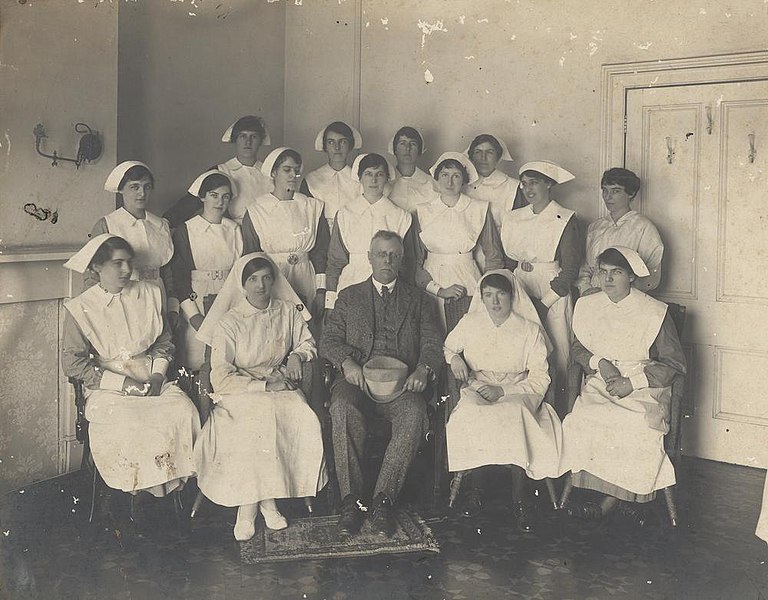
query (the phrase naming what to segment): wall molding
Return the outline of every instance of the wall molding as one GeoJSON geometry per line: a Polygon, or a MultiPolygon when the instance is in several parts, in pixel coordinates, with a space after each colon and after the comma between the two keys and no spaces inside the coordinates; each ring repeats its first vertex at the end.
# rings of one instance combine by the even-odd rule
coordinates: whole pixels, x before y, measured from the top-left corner
{"type": "Polygon", "coordinates": [[[768,352],[741,348],[736,348],[721,346],[714,346],[715,360],[715,367],[714,374],[716,383],[715,394],[712,407],[712,419],[737,422],[760,426],[768,426],[768,418],[754,415],[732,412],[724,410],[724,379],[723,375],[724,367],[724,359],[726,355],[739,356],[758,356],[768,359],[768,352]]]}
{"type": "MultiPolygon", "coordinates": [[[[689,112],[693,114],[695,122],[695,131],[694,140],[695,148],[693,160],[695,166],[692,180],[691,196],[695,201],[699,196],[699,174],[698,169],[700,152],[702,103],[683,104],[656,106],[644,106],[642,112],[642,140],[647,140],[651,138],[651,118],[653,113],[680,112],[689,112]]],[[[695,268],[691,268],[690,275],[686,281],[688,289],[664,290],[663,295],[667,298],[688,301],[694,301],[698,299],[698,289],[697,272],[695,268]]],[[[691,231],[688,241],[693,261],[697,258],[697,235],[699,216],[699,203],[694,201],[692,205],[689,222],[691,231]]],[[[647,144],[641,157],[641,172],[647,174],[650,170],[651,161],[650,152],[654,149],[651,144],[647,144]]],[[[643,188],[648,189],[645,183],[640,192],[639,206],[635,206],[642,214],[646,214],[644,210],[645,195],[643,188]]],[[[673,168],[680,168],[680,163],[676,162],[673,168]]],[[[603,210],[607,216],[607,211],[603,204],[603,210]]],[[[669,245],[664,251],[669,253],[669,245]]]]}
{"type": "Polygon", "coordinates": [[[3,252],[0,256],[0,279],[3,283],[3,289],[0,298],[0,304],[68,298],[72,296],[73,280],[79,281],[79,273],[74,276],[71,271],[63,268],[63,264],[78,251],[80,247],[45,247],[41,248],[20,248],[3,252]]]}

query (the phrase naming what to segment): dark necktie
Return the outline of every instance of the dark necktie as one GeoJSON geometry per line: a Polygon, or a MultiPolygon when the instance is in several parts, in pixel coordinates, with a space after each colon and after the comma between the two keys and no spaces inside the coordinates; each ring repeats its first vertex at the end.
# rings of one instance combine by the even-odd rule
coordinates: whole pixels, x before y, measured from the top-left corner
{"type": "Polygon", "coordinates": [[[390,291],[387,285],[383,285],[381,289],[381,298],[386,305],[389,301],[391,296],[390,291]]]}

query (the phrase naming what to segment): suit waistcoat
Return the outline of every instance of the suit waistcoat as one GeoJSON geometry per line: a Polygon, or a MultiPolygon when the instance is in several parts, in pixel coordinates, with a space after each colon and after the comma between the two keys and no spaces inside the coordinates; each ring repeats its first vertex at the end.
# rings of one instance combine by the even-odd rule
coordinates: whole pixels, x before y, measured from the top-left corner
{"type": "Polygon", "coordinates": [[[377,356],[387,356],[397,358],[397,338],[395,312],[396,295],[400,286],[396,286],[394,290],[390,293],[389,299],[385,302],[375,288],[372,290],[374,309],[374,337],[372,355],[377,356]]]}

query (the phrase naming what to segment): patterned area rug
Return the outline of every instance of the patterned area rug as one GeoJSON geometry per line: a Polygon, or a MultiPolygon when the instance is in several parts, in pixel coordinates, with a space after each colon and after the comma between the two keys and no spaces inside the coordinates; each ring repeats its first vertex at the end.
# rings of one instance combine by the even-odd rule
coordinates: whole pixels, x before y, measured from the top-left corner
{"type": "Polygon", "coordinates": [[[259,518],[256,534],[251,540],[240,545],[241,562],[248,564],[305,559],[311,559],[370,556],[384,554],[415,552],[439,552],[439,547],[430,529],[413,510],[403,509],[395,513],[396,529],[392,537],[387,539],[370,531],[369,523],[365,523],[359,534],[346,541],[338,541],[335,530],[339,515],[303,518],[293,520],[287,529],[280,531],[273,531],[266,528],[259,518]]]}

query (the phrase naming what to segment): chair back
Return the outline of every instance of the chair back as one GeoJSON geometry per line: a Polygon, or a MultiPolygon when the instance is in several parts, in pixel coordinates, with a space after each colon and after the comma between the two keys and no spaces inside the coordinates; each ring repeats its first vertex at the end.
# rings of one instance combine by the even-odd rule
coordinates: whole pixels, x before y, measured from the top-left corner
{"type": "MultiPolygon", "coordinates": [[[[673,380],[671,387],[670,416],[669,431],[665,437],[665,450],[676,467],[682,454],[681,437],[682,414],[686,391],[686,376],[680,372],[673,380]]],[[[686,306],[674,303],[668,303],[668,311],[673,321],[679,339],[682,340],[686,322],[686,306]]]]}
{"type": "Polygon", "coordinates": [[[75,434],[77,442],[85,442],[88,437],[88,422],[85,416],[85,405],[86,401],[83,381],[74,377],[69,377],[68,381],[73,386],[75,394],[76,419],[75,424],[75,434]]]}

